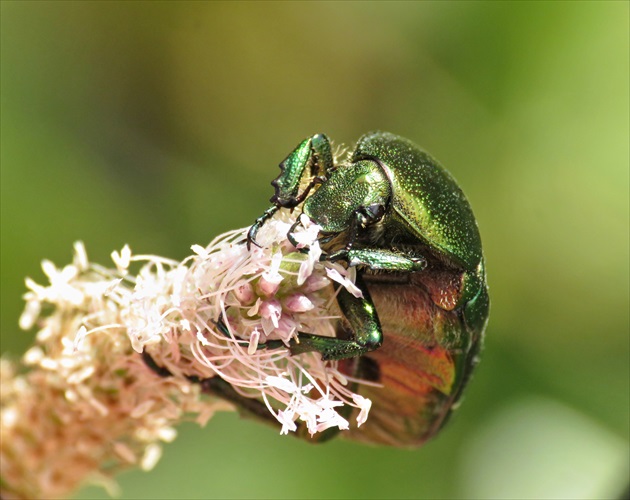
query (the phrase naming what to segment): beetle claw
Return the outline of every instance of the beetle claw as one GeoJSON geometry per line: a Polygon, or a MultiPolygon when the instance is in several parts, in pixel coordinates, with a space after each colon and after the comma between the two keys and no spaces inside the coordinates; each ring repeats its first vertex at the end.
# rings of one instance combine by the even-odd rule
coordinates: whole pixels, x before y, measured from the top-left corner
{"type": "Polygon", "coordinates": [[[247,250],[250,251],[251,251],[251,245],[252,243],[259,248],[261,248],[263,247],[259,244],[257,242],[254,238],[249,238],[248,236],[247,241],[247,250]]]}
{"type": "Polygon", "coordinates": [[[251,246],[252,242],[256,247],[262,248],[260,244],[257,243],[256,239],[256,235],[258,231],[259,227],[256,227],[256,222],[255,224],[251,226],[248,232],[246,240],[247,244],[247,250],[249,251],[251,250],[251,246]]]}
{"type": "MultiPolygon", "coordinates": [[[[287,233],[287,238],[292,245],[297,248],[298,248],[299,242],[294,238],[293,234],[298,225],[301,225],[301,220],[299,216],[294,223],[292,225],[287,233]]],[[[304,253],[308,252],[309,248],[310,247],[306,247],[298,249],[300,252],[304,253]]]]}

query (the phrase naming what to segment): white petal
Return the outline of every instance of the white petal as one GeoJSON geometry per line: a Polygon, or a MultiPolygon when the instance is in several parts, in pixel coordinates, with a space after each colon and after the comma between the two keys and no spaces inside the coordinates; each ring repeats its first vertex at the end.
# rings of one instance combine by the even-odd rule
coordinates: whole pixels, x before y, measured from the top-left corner
{"type": "Polygon", "coordinates": [[[357,394],[353,394],[353,400],[358,407],[360,408],[360,412],[356,419],[358,426],[360,426],[367,421],[368,415],[372,404],[371,400],[363,397],[357,394]]]}
{"type": "Polygon", "coordinates": [[[87,328],[83,325],[82,325],[77,332],[73,344],[73,350],[74,352],[78,351],[80,347],[82,342],[86,336],[87,334],[87,328]]]}
{"type": "Polygon", "coordinates": [[[74,243],[74,258],[73,260],[74,264],[79,270],[84,271],[88,269],[89,264],[85,247],[82,241],[78,241],[74,243]]]}
{"type": "Polygon", "coordinates": [[[342,285],[349,292],[353,295],[358,298],[363,298],[363,294],[359,288],[353,283],[349,279],[345,278],[341,275],[337,269],[326,267],[326,272],[329,278],[334,281],[342,285]]]}
{"type": "Polygon", "coordinates": [[[133,451],[125,444],[121,442],[116,442],[113,446],[114,452],[121,458],[128,463],[132,464],[136,463],[137,459],[133,451]]]}
{"type": "Polygon", "coordinates": [[[44,357],[44,353],[42,349],[38,346],[34,346],[29,349],[23,356],[23,361],[25,365],[34,365],[39,363],[44,357]]]}
{"type": "Polygon", "coordinates": [[[262,318],[271,320],[275,328],[278,328],[279,320],[281,316],[282,312],[282,307],[280,303],[277,299],[271,299],[263,302],[260,308],[260,313],[262,318]]]}
{"type": "Polygon", "coordinates": [[[249,341],[248,349],[247,350],[249,355],[252,355],[256,353],[260,337],[260,333],[258,330],[254,330],[251,335],[249,341]]]}
{"type": "Polygon", "coordinates": [[[41,265],[44,272],[51,281],[53,280],[53,279],[58,273],[57,269],[51,261],[44,259],[46,260],[43,260],[41,265]]]}
{"type": "Polygon", "coordinates": [[[151,444],[147,446],[147,447],[143,456],[141,460],[140,466],[143,471],[148,471],[154,468],[157,463],[160,459],[162,454],[162,449],[160,445],[156,444],[151,444]]]}
{"type": "Polygon", "coordinates": [[[36,321],[39,316],[41,309],[41,303],[37,300],[29,300],[26,304],[25,308],[19,319],[19,325],[22,330],[28,330],[34,325],[36,321]]]}
{"type": "Polygon", "coordinates": [[[306,293],[313,292],[324,288],[330,284],[330,281],[327,277],[320,274],[311,274],[306,280],[302,289],[306,293]]]}
{"type": "Polygon", "coordinates": [[[208,254],[207,249],[197,244],[195,244],[191,246],[191,250],[196,254],[204,259],[208,257],[208,254]]]}
{"type": "Polygon", "coordinates": [[[265,380],[269,386],[275,387],[283,391],[292,394],[300,391],[299,390],[298,387],[291,381],[287,379],[282,377],[272,376],[266,376],[265,380]]]}
{"type": "Polygon", "coordinates": [[[137,406],[131,411],[130,416],[132,418],[139,418],[143,416],[148,413],[154,405],[155,401],[151,399],[144,402],[137,406]]]}
{"type": "Polygon", "coordinates": [[[283,435],[288,434],[289,431],[294,432],[298,429],[293,419],[295,417],[292,412],[284,411],[279,411],[277,417],[280,423],[282,423],[282,428],[280,434],[283,435]]]}
{"type": "Polygon", "coordinates": [[[247,311],[247,315],[250,317],[256,316],[262,303],[262,299],[258,298],[252,307],[247,311]]]}
{"type": "Polygon", "coordinates": [[[158,430],[158,436],[162,441],[167,442],[172,442],[177,436],[177,430],[171,427],[165,427],[158,430]]]}

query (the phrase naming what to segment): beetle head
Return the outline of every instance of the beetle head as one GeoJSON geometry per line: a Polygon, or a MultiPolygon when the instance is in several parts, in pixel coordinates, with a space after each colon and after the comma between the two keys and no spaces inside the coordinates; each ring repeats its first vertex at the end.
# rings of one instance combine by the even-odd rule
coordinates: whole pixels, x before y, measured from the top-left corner
{"type": "Polygon", "coordinates": [[[304,204],[303,211],[309,218],[322,227],[322,232],[330,234],[339,234],[358,224],[357,230],[364,229],[380,220],[384,215],[391,196],[391,185],[385,174],[379,165],[372,161],[358,161],[348,166],[343,166],[331,173],[329,179],[318,188],[316,192],[309,197],[304,204]]]}

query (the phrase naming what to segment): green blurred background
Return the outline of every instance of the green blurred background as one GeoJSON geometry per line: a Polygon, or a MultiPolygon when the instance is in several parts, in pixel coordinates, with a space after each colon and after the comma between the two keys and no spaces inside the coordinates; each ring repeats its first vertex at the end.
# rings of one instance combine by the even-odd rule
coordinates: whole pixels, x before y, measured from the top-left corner
{"type": "MultiPolygon", "coordinates": [[[[267,206],[278,164],[304,136],[324,131],[338,143],[352,144],[365,131],[382,128],[420,143],[452,171],[471,201],[482,232],[493,308],[483,360],[454,419],[439,437],[418,451],[364,447],[339,440],[317,448],[231,414],[218,415],[204,430],[187,424],[153,472],[129,472],[120,476],[123,498],[453,498],[620,497],[628,482],[629,396],[628,193],[629,189],[628,2],[213,3],[2,2],[1,306],[2,350],[18,357],[34,338],[17,327],[25,276],[43,280],[39,262],[46,257],[61,265],[70,262],[73,241],[83,239],[93,261],[108,263],[110,252],[128,242],[133,250],[183,258],[193,243],[203,244],[227,229],[249,225],[267,206]]],[[[103,491],[91,486],[77,498],[107,498],[103,491]]]]}

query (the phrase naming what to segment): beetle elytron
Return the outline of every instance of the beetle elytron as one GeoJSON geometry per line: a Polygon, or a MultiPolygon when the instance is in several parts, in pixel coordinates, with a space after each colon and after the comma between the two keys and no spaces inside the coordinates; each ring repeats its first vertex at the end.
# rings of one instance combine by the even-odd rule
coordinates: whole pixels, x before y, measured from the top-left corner
{"type": "MultiPolygon", "coordinates": [[[[337,337],[331,338],[300,332],[298,341],[289,346],[293,354],[317,350],[326,359],[344,360],[344,370],[380,382],[383,388],[363,386],[358,391],[373,401],[369,420],[359,429],[350,431],[350,439],[397,446],[417,446],[436,433],[443,424],[460,395],[476,362],[489,312],[489,304],[480,237],[470,205],[452,177],[433,158],[406,139],[389,133],[375,132],[364,135],[358,142],[349,164],[335,165],[327,136],[319,134],[305,140],[281,163],[281,174],[272,183],[275,189],[271,207],[252,226],[248,235],[248,244],[254,243],[258,229],[280,208],[294,208],[303,202],[302,212],[322,228],[319,239],[326,259],[358,267],[356,284],[363,292],[363,298],[356,298],[342,287],[338,294],[338,306],[345,319],[339,324],[337,337]]],[[[293,243],[292,232],[299,223],[300,217],[287,236],[293,243]]]]}

